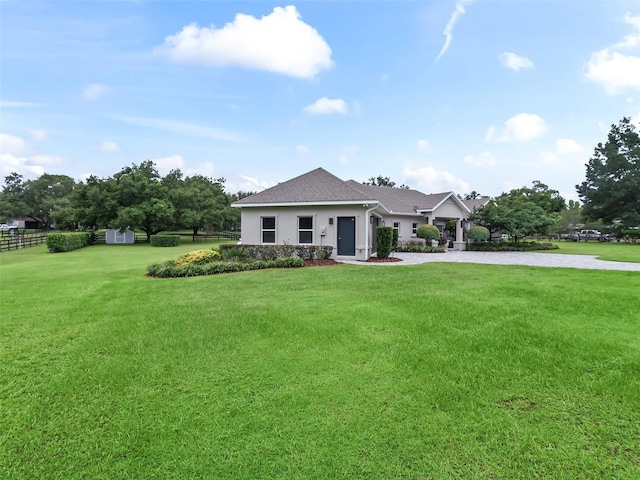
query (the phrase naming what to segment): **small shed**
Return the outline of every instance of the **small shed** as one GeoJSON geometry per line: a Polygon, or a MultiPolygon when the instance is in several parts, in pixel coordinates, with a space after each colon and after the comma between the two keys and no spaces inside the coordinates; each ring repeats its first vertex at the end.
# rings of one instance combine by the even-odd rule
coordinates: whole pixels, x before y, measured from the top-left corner
{"type": "Polygon", "coordinates": [[[135,244],[135,236],[134,231],[130,230],[126,230],[122,232],[118,229],[111,229],[106,231],[105,244],[135,244]]]}

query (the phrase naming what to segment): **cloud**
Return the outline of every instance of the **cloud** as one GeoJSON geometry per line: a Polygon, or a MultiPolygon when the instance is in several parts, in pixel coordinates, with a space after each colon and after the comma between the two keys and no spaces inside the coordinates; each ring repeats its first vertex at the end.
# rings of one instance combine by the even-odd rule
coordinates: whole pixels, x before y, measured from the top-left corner
{"type": "Polygon", "coordinates": [[[437,63],[441,57],[445,54],[449,47],[453,38],[453,32],[455,25],[461,16],[465,14],[464,6],[471,3],[474,0],[460,0],[456,3],[454,11],[451,16],[442,34],[445,35],[445,42],[438,55],[434,63],[437,63]]]}
{"type": "Polygon", "coordinates": [[[40,155],[34,155],[29,158],[29,162],[34,164],[48,166],[60,165],[64,163],[64,159],[61,157],[52,155],[42,154],[40,155]]]}
{"type": "Polygon", "coordinates": [[[115,142],[111,141],[104,141],[96,147],[98,150],[104,152],[115,152],[119,151],[119,147],[115,142]]]}
{"type": "Polygon", "coordinates": [[[31,164],[30,159],[26,157],[20,157],[10,154],[2,153],[0,156],[0,174],[3,177],[15,172],[27,177],[40,176],[45,173],[45,169],[42,166],[31,164]]]}
{"type": "Polygon", "coordinates": [[[113,118],[129,124],[162,130],[192,136],[235,142],[240,142],[245,141],[236,133],[229,130],[203,126],[166,119],[146,117],[118,116],[112,117],[113,118]]]}
{"type": "Polygon", "coordinates": [[[238,14],[232,22],[219,29],[213,26],[200,28],[194,23],[184,27],[179,33],[166,37],[163,45],[155,51],[165,55],[172,61],[217,67],[236,66],[251,69],[262,70],[302,78],[313,78],[321,71],[332,67],[331,48],[314,28],[302,21],[301,16],[295,6],[275,7],[273,12],[258,19],[250,15],[238,14]]]}
{"type": "Polygon", "coordinates": [[[507,120],[501,134],[496,135],[496,128],[492,125],[486,134],[485,141],[502,143],[507,142],[527,142],[544,134],[546,130],[546,122],[539,116],[535,114],[521,113],[507,120]]]}
{"type": "Polygon", "coordinates": [[[534,68],[533,62],[529,59],[511,52],[505,52],[499,55],[499,59],[502,65],[515,71],[528,68],[534,68]]]}
{"type": "Polygon", "coordinates": [[[263,190],[270,187],[275,184],[260,180],[255,177],[252,177],[244,175],[239,175],[236,177],[240,180],[230,180],[225,183],[225,190],[232,192],[244,191],[245,192],[254,192],[263,190]]]}
{"type": "Polygon", "coordinates": [[[311,148],[305,145],[297,145],[296,148],[296,153],[301,154],[307,154],[311,152],[311,148]]]}
{"type": "Polygon", "coordinates": [[[624,37],[623,40],[611,46],[593,53],[588,63],[585,77],[592,82],[602,84],[608,94],[616,94],[631,88],[640,88],[640,57],[621,52],[640,48],[640,16],[633,16],[625,14],[625,22],[633,26],[636,31],[624,37]]]}
{"type": "Polygon", "coordinates": [[[337,113],[342,114],[346,114],[348,109],[346,104],[344,100],[340,99],[330,99],[326,97],[322,97],[312,104],[305,107],[304,111],[308,113],[319,114],[332,114],[337,113]]]}
{"type": "Polygon", "coordinates": [[[44,140],[48,138],[48,134],[47,130],[43,129],[33,129],[29,131],[31,139],[35,141],[40,141],[44,140]]]}
{"type": "Polygon", "coordinates": [[[412,180],[419,186],[427,189],[431,192],[454,191],[462,192],[471,190],[468,182],[458,178],[449,172],[444,170],[438,170],[431,166],[423,167],[416,167],[409,163],[403,167],[403,174],[408,180],[412,180]]]}
{"type": "Polygon", "coordinates": [[[476,167],[492,167],[497,165],[497,161],[491,152],[486,151],[476,156],[468,155],[464,157],[464,162],[476,167]]]}
{"type": "Polygon", "coordinates": [[[86,100],[93,101],[97,100],[101,97],[106,93],[108,89],[106,85],[100,84],[91,84],[86,87],[83,91],[83,96],[86,100]]]}
{"type": "Polygon", "coordinates": [[[0,108],[28,108],[33,107],[42,106],[43,104],[31,102],[9,101],[4,100],[0,100],[0,108]]]}
{"type": "Polygon", "coordinates": [[[339,157],[339,159],[340,163],[345,164],[349,163],[349,157],[345,154],[341,154],[339,157]]]}
{"type": "Polygon", "coordinates": [[[16,154],[20,153],[24,151],[26,146],[25,141],[20,137],[15,136],[7,134],[0,134],[0,152],[7,154],[16,154]]]}
{"type": "Polygon", "coordinates": [[[556,152],[562,155],[566,154],[581,153],[585,151],[584,147],[583,147],[573,139],[564,138],[560,138],[556,140],[556,152]]]}
{"type": "Polygon", "coordinates": [[[429,146],[430,146],[428,141],[423,139],[419,139],[416,143],[417,148],[422,151],[424,151],[428,150],[429,146]]]}
{"type": "Polygon", "coordinates": [[[165,157],[151,159],[154,163],[158,171],[161,175],[165,175],[172,170],[177,169],[182,169],[184,166],[184,158],[180,155],[175,154],[165,157]]]}
{"type": "Polygon", "coordinates": [[[542,164],[548,166],[557,166],[561,164],[560,160],[555,152],[549,151],[541,151],[539,154],[539,158],[542,164]]]}

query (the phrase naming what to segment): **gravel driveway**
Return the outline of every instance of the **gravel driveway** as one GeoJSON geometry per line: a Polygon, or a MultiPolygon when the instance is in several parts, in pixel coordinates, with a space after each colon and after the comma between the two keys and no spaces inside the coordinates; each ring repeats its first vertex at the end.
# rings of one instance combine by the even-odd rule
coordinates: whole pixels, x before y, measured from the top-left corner
{"type": "Polygon", "coordinates": [[[472,263],[481,264],[504,265],[516,265],[546,267],[607,270],[640,271],[640,263],[617,262],[600,260],[591,255],[554,254],[531,252],[483,252],[449,251],[443,254],[435,253],[393,253],[394,257],[402,259],[402,261],[385,263],[349,261],[339,260],[343,263],[378,266],[390,266],[409,265],[433,262],[472,263]]]}

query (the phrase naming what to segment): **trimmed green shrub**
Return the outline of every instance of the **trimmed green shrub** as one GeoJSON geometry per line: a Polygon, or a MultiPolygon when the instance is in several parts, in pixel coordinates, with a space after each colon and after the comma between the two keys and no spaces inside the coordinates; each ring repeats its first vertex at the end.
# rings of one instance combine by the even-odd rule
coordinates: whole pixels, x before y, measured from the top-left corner
{"type": "Polygon", "coordinates": [[[152,235],[150,238],[150,245],[158,247],[166,247],[177,246],[181,244],[181,239],[179,235],[152,235]]]}
{"type": "Polygon", "coordinates": [[[92,234],[89,232],[75,232],[73,233],[51,233],[47,235],[46,244],[49,251],[53,253],[66,252],[85,247],[92,243],[92,234]]]}
{"type": "Polygon", "coordinates": [[[199,265],[212,262],[217,261],[221,259],[221,254],[217,250],[209,249],[207,250],[198,250],[186,253],[179,256],[175,261],[176,266],[181,266],[189,264],[197,264],[199,265]]]}
{"type": "Polygon", "coordinates": [[[376,228],[377,250],[377,257],[383,259],[388,258],[391,252],[393,240],[393,228],[386,226],[381,226],[376,228]]]}
{"type": "Polygon", "coordinates": [[[432,240],[438,240],[440,237],[440,232],[436,226],[428,224],[423,224],[418,227],[416,233],[417,237],[424,239],[428,244],[432,240]]]}
{"type": "Polygon", "coordinates": [[[409,242],[407,243],[399,244],[396,249],[396,252],[415,253],[445,253],[445,250],[443,246],[438,246],[434,247],[432,246],[428,246],[421,242],[409,242]]]}
{"type": "Polygon", "coordinates": [[[202,264],[188,264],[180,266],[176,265],[175,261],[170,261],[157,264],[152,264],[147,267],[147,275],[155,277],[164,278],[186,277],[245,271],[274,268],[296,268],[304,266],[304,259],[297,257],[285,257],[279,259],[268,261],[263,260],[250,262],[223,262],[219,261],[202,264]]]}
{"type": "Polygon", "coordinates": [[[398,244],[399,238],[399,232],[397,229],[393,229],[393,235],[391,251],[397,251],[398,244]]]}
{"type": "Polygon", "coordinates": [[[486,227],[482,226],[476,226],[471,227],[467,233],[467,238],[474,240],[483,241],[490,239],[490,231],[486,227]]]}
{"type": "Polygon", "coordinates": [[[224,244],[219,247],[223,259],[231,261],[275,260],[280,258],[291,257],[297,257],[306,260],[316,260],[330,258],[333,250],[333,246],[303,245],[276,245],[224,244]]]}
{"type": "Polygon", "coordinates": [[[481,243],[476,243],[468,244],[466,249],[469,251],[534,251],[559,249],[559,247],[550,243],[532,242],[508,242],[498,243],[485,242],[481,243]]]}

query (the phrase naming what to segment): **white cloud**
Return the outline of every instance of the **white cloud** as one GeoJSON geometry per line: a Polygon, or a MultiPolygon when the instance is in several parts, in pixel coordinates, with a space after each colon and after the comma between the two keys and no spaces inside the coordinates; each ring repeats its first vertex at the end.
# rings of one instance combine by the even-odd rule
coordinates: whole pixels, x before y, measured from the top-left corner
{"type": "Polygon", "coordinates": [[[611,46],[593,53],[588,63],[585,77],[589,80],[603,85],[609,94],[616,94],[630,88],[640,88],[640,56],[629,55],[620,51],[638,49],[640,45],[640,16],[635,17],[628,14],[625,17],[625,22],[633,26],[636,31],[624,37],[623,40],[611,46]]]}
{"type": "Polygon", "coordinates": [[[464,157],[464,162],[477,167],[492,167],[497,165],[497,161],[491,152],[486,151],[476,156],[468,155],[464,157]]]}
{"type": "Polygon", "coordinates": [[[409,163],[403,167],[403,174],[408,180],[412,180],[420,187],[427,189],[427,193],[433,193],[447,191],[465,192],[470,190],[468,182],[458,178],[449,172],[444,170],[438,170],[431,166],[423,167],[416,167],[409,163]]]}
{"type": "Polygon", "coordinates": [[[0,156],[0,170],[2,177],[6,176],[14,172],[29,177],[40,176],[45,173],[45,169],[39,165],[34,165],[30,163],[30,159],[25,157],[20,157],[10,154],[1,153],[0,156]]]}
{"type": "Polygon", "coordinates": [[[233,142],[242,142],[243,140],[237,133],[229,130],[215,128],[159,118],[123,116],[115,116],[111,118],[130,124],[146,127],[193,136],[233,142]]]}
{"type": "Polygon", "coordinates": [[[209,178],[215,178],[215,166],[213,162],[204,162],[192,167],[184,167],[183,173],[187,176],[200,175],[209,178]]]}
{"type": "Polygon", "coordinates": [[[111,141],[104,141],[96,147],[98,150],[104,152],[115,152],[119,151],[119,147],[115,142],[111,141]]]}
{"type": "Polygon", "coordinates": [[[270,187],[274,185],[274,184],[261,180],[257,178],[244,175],[238,175],[238,180],[230,180],[225,183],[225,190],[232,192],[236,192],[240,191],[249,192],[249,191],[254,192],[263,190],[270,187]]]}
{"type": "Polygon", "coordinates": [[[86,100],[93,101],[97,100],[101,97],[106,93],[108,89],[106,85],[100,84],[91,84],[86,87],[83,91],[83,96],[86,100]]]}
{"type": "Polygon", "coordinates": [[[353,154],[357,152],[358,151],[358,147],[355,145],[343,145],[342,148],[343,152],[350,154],[353,154]]]}
{"type": "Polygon", "coordinates": [[[454,27],[457,22],[462,15],[466,13],[464,7],[466,5],[472,2],[474,0],[460,0],[456,3],[454,11],[451,16],[442,34],[445,35],[445,42],[438,55],[434,63],[438,62],[439,59],[445,54],[449,47],[453,38],[453,33],[454,27]]]}
{"type": "Polygon", "coordinates": [[[417,147],[419,150],[424,151],[428,150],[429,146],[429,142],[428,141],[423,139],[419,139],[416,143],[417,147]]]}
{"type": "Polygon", "coordinates": [[[349,157],[347,155],[343,154],[339,156],[339,161],[343,164],[347,164],[349,161],[349,157]]]}
{"type": "Polygon", "coordinates": [[[60,165],[64,163],[64,159],[62,157],[58,156],[43,154],[38,155],[34,155],[29,158],[29,163],[40,165],[49,166],[60,165]]]}
{"type": "Polygon", "coordinates": [[[499,55],[499,59],[502,65],[515,71],[528,68],[534,68],[534,65],[532,61],[526,57],[517,55],[517,54],[510,52],[505,52],[499,55]]]}
{"type": "Polygon", "coordinates": [[[20,153],[24,151],[26,146],[24,140],[20,137],[15,136],[7,134],[0,134],[0,151],[4,154],[16,154],[20,153]]]}
{"type": "Polygon", "coordinates": [[[154,163],[158,171],[161,175],[165,175],[172,170],[177,169],[182,169],[184,166],[184,158],[180,155],[175,154],[165,157],[151,159],[154,163]]]}
{"type": "Polygon", "coordinates": [[[304,111],[308,113],[319,114],[335,114],[333,113],[346,114],[347,112],[347,105],[344,100],[340,99],[330,99],[326,97],[322,97],[312,104],[305,107],[304,111]]]}
{"type": "Polygon", "coordinates": [[[542,164],[548,166],[557,166],[561,163],[556,153],[551,151],[541,151],[539,154],[539,158],[542,164]]]}
{"type": "Polygon", "coordinates": [[[568,154],[579,153],[583,153],[585,149],[578,143],[575,140],[566,138],[560,138],[556,140],[556,152],[562,155],[568,154]]]}
{"type": "Polygon", "coordinates": [[[305,145],[297,145],[296,148],[296,153],[301,154],[307,154],[311,152],[311,148],[305,145]]]}
{"type": "Polygon", "coordinates": [[[303,78],[313,78],[321,71],[332,67],[331,48],[317,31],[303,21],[295,6],[275,7],[273,12],[258,19],[250,15],[238,14],[232,22],[219,29],[214,26],[199,28],[195,23],[184,27],[179,33],[166,37],[163,45],[155,50],[166,55],[173,61],[207,65],[216,67],[233,66],[262,70],[303,78]]]}
{"type": "Polygon", "coordinates": [[[496,130],[494,126],[490,127],[485,138],[486,141],[503,143],[504,142],[527,142],[544,134],[546,130],[546,122],[539,116],[535,114],[521,113],[507,120],[501,134],[496,137],[496,130]]]}
{"type": "Polygon", "coordinates": [[[31,139],[35,141],[40,141],[44,140],[48,137],[48,133],[47,130],[43,129],[33,129],[29,131],[31,139]]]}

